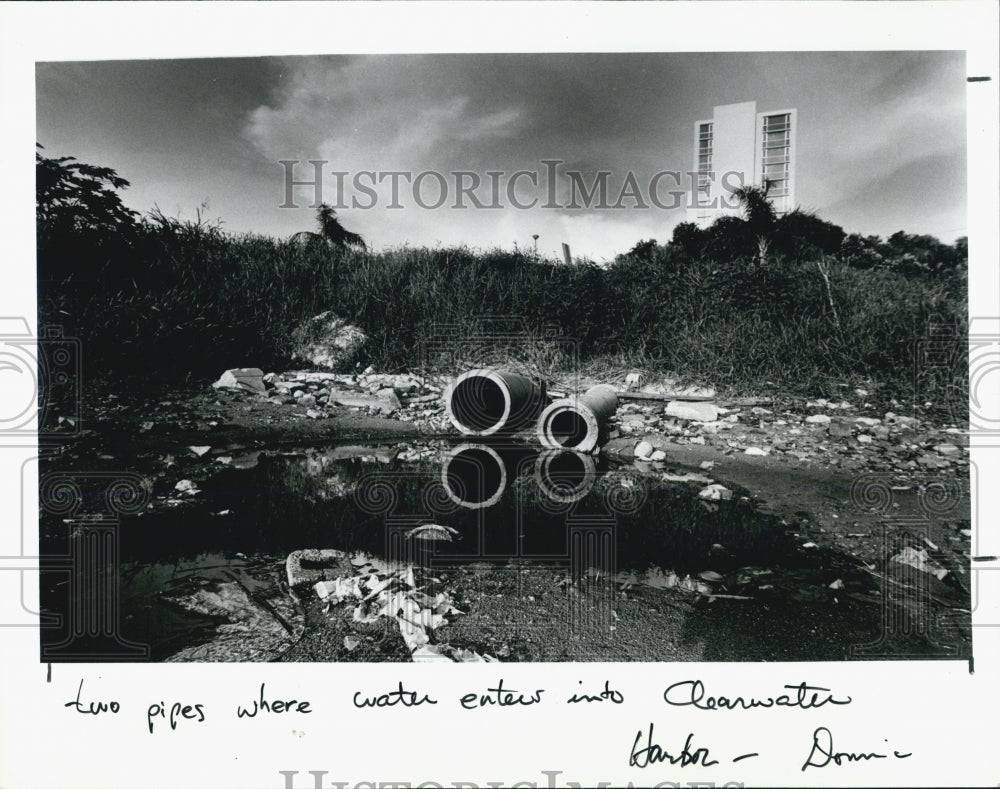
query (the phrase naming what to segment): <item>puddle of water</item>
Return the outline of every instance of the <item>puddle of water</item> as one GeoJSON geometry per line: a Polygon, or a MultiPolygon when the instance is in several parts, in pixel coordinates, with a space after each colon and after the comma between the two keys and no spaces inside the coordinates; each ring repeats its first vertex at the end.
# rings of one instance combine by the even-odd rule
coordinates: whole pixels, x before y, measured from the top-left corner
{"type": "MultiPolygon", "coordinates": [[[[745,568],[744,581],[786,592],[781,580],[822,590],[837,579],[858,589],[873,587],[853,558],[820,549],[803,550],[792,533],[776,519],[757,512],[746,499],[706,502],[697,497],[701,486],[666,483],[656,473],[609,465],[607,460],[560,450],[540,451],[521,445],[476,443],[446,448],[422,463],[395,460],[395,448],[329,448],[263,455],[252,468],[225,468],[197,485],[202,491],[174,508],[161,505],[120,522],[117,549],[122,631],[130,641],[151,645],[153,660],[205,639],[224,619],[177,606],[177,598],[200,588],[216,588],[238,577],[248,595],[283,594],[278,585],[287,553],[301,548],[333,548],[433,566],[525,560],[560,566],[576,578],[659,567],[695,576],[706,571],[724,576],[745,568]],[[429,522],[447,527],[455,535],[452,541],[411,539],[406,533],[429,522]]],[[[70,591],[63,575],[43,572],[42,598],[45,611],[67,611],[70,591]]],[[[61,524],[49,519],[42,533],[59,533],[61,524]]],[[[53,551],[67,553],[66,538],[49,544],[53,551]]],[[[55,629],[42,639],[56,642],[65,635],[55,629]]]]}

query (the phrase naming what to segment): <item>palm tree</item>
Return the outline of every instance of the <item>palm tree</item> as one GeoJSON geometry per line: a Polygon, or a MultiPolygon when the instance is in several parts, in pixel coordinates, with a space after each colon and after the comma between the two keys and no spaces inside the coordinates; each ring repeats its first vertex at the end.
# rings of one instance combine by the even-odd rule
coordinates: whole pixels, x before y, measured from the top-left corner
{"type": "Polygon", "coordinates": [[[765,179],[763,187],[753,186],[743,186],[733,192],[744,211],[746,221],[751,231],[756,236],[758,248],[757,261],[758,265],[765,265],[767,260],[767,254],[773,235],[777,217],[773,206],[768,198],[771,182],[765,179]]]}
{"type": "Polygon", "coordinates": [[[293,235],[292,240],[305,245],[319,243],[332,248],[358,247],[366,250],[366,244],[361,236],[345,229],[341,224],[334,209],[326,203],[321,203],[317,211],[317,220],[319,232],[302,231],[293,235]]]}

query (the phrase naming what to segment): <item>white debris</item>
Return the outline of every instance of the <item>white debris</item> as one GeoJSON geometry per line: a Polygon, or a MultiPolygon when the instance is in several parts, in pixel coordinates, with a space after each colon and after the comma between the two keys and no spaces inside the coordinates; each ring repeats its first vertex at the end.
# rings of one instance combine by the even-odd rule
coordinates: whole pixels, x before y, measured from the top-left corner
{"type": "Polygon", "coordinates": [[[892,557],[891,561],[912,567],[920,571],[931,574],[941,580],[948,574],[948,570],[941,567],[929,557],[926,549],[917,549],[907,546],[899,553],[892,557]]]}
{"type": "Polygon", "coordinates": [[[665,416],[700,422],[715,422],[719,416],[719,409],[713,403],[699,402],[688,402],[675,400],[668,403],[664,410],[665,416]]]}
{"type": "Polygon", "coordinates": [[[699,499],[714,501],[719,500],[730,500],[732,497],[732,491],[720,484],[716,483],[703,488],[699,493],[699,499]]]}

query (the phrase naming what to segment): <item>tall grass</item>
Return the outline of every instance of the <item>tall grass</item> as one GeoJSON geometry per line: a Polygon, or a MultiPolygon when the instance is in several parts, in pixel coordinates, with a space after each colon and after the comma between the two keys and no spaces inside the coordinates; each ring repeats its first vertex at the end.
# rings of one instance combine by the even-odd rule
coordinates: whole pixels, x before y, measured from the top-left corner
{"type": "Polygon", "coordinates": [[[574,363],[639,365],[724,388],[822,390],[833,381],[871,380],[904,397],[914,386],[914,345],[936,325],[955,325],[960,339],[967,321],[963,281],[922,279],[891,272],[858,270],[831,260],[828,265],[830,292],[813,261],[774,263],[765,268],[676,258],[640,260],[625,255],[606,268],[585,262],[570,266],[517,251],[477,251],[466,248],[403,248],[373,253],[310,247],[257,235],[233,236],[203,225],[164,221],[145,223],[135,238],[39,238],[39,323],[55,323],[83,341],[86,370],[171,379],[217,376],[224,368],[249,365],[272,369],[288,364],[292,330],[307,317],[329,309],[368,332],[367,361],[383,369],[412,369],[441,362],[471,363],[488,350],[557,367],[574,363]],[[836,321],[829,307],[831,296],[838,312],[836,321]]]}

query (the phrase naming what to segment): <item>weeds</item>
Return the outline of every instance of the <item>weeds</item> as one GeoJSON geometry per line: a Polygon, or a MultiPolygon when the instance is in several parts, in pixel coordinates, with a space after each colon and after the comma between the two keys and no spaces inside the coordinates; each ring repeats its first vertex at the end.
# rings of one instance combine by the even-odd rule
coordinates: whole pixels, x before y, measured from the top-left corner
{"type": "Polygon", "coordinates": [[[765,265],[693,260],[678,254],[655,254],[643,259],[623,256],[605,268],[586,261],[572,266],[519,251],[403,247],[378,253],[223,232],[219,227],[159,218],[144,220],[132,239],[100,234],[39,234],[39,323],[57,323],[82,340],[88,369],[171,378],[215,376],[230,366],[274,368],[290,363],[291,334],[304,319],[328,309],[369,334],[368,360],[381,369],[394,370],[470,365],[504,359],[550,374],[579,365],[605,371],[639,366],[722,388],[758,390],[770,386],[813,392],[825,390],[832,381],[870,380],[901,397],[913,390],[914,344],[940,324],[958,327],[958,343],[967,321],[964,282],[960,277],[924,279],[890,271],[857,269],[830,257],[796,262],[769,255],[765,265]]]}

